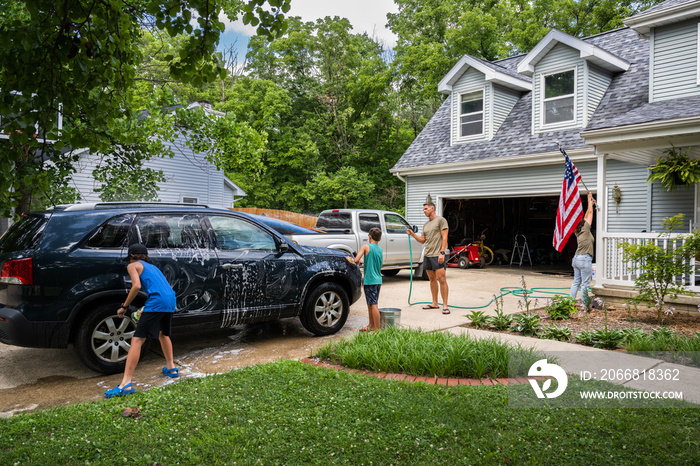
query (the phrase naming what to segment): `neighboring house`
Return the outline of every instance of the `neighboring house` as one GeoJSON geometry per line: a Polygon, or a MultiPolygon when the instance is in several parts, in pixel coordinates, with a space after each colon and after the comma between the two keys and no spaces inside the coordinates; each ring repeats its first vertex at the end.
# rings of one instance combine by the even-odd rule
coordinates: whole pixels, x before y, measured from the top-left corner
{"type": "MultiPolygon", "coordinates": [[[[157,157],[145,162],[144,167],[162,171],[167,181],[159,184],[158,199],[162,202],[187,203],[196,203],[229,208],[234,207],[235,202],[243,198],[246,194],[243,190],[225,176],[224,172],[220,170],[212,163],[205,160],[204,154],[194,152],[185,143],[184,136],[180,136],[174,144],[166,143],[173,151],[174,157],[157,157]]],[[[100,184],[92,177],[92,172],[99,162],[101,156],[84,151],[75,165],[76,172],[73,176],[72,185],[80,192],[81,202],[100,202],[99,194],[94,191],[100,184]]],[[[190,104],[188,108],[201,107],[212,116],[222,115],[211,108],[211,104],[203,101],[190,104]]]]}
{"type": "MultiPolygon", "coordinates": [[[[647,184],[648,166],[672,145],[690,148],[691,157],[698,157],[700,141],[700,1],[669,0],[624,21],[628,27],[580,39],[552,29],[529,54],[491,62],[465,55],[437,86],[448,97],[391,171],[406,183],[406,214],[408,222],[423,224],[422,206],[428,193],[451,225],[450,245],[487,227],[487,243],[496,243],[494,247],[513,250],[516,234],[527,241],[535,262],[568,264],[576,246],[573,238],[561,255],[552,246],[555,214],[564,173],[564,159],[557,146],[564,148],[580,171],[584,183],[595,194],[601,208],[595,217],[597,284],[611,292],[617,286],[629,288],[638,272],[622,261],[618,244],[628,240],[657,240],[663,218],[684,212],[686,233],[700,220],[697,186],[672,192],[663,191],[657,183],[647,184]]],[[[694,277],[686,277],[686,283],[698,292],[694,277]]]]}

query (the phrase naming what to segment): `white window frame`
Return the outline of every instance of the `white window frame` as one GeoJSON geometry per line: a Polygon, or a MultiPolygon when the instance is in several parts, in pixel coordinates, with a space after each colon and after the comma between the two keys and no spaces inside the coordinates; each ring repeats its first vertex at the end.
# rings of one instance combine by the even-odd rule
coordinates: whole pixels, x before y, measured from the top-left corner
{"type": "Polygon", "coordinates": [[[540,93],[539,97],[540,115],[540,127],[544,128],[564,126],[569,126],[577,123],[578,68],[579,66],[575,66],[540,74],[540,93]],[[548,99],[545,98],[545,78],[557,74],[562,74],[570,71],[574,71],[574,89],[573,94],[568,94],[548,99]],[[553,123],[546,123],[546,116],[545,103],[571,97],[573,98],[573,119],[571,120],[561,121],[553,123]]]}
{"type": "MultiPolygon", "coordinates": [[[[482,137],[485,133],[486,117],[485,119],[486,114],[485,89],[481,88],[466,92],[460,92],[457,104],[457,123],[458,139],[462,140],[463,139],[482,137]],[[480,133],[470,134],[466,135],[462,134],[462,116],[474,115],[481,113],[482,117],[481,122],[482,130],[480,133]],[[481,112],[474,112],[462,114],[461,110],[463,97],[472,94],[476,94],[481,92],[482,108],[481,112]]],[[[472,100],[478,100],[477,98],[472,100]]]]}

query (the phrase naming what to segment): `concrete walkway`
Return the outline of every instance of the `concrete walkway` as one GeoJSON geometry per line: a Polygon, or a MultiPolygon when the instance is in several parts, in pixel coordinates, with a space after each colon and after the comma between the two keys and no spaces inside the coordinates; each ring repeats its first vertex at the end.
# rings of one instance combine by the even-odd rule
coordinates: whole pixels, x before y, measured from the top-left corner
{"type": "MultiPolygon", "coordinates": [[[[512,333],[497,333],[465,327],[470,321],[466,316],[472,309],[460,309],[455,306],[478,307],[486,304],[505,287],[520,287],[523,276],[528,288],[552,289],[566,295],[573,279],[563,271],[559,274],[546,270],[526,267],[491,267],[483,269],[448,269],[448,282],[450,290],[451,315],[442,315],[440,309],[423,311],[421,303],[430,301],[429,283],[416,279],[411,286],[408,271],[402,271],[395,277],[385,277],[380,294],[379,308],[400,308],[400,323],[403,328],[419,328],[426,331],[444,331],[456,334],[467,334],[476,338],[494,338],[527,348],[533,348],[558,359],[560,365],[567,373],[599,380],[603,379],[625,387],[654,392],[682,392],[684,400],[700,404],[700,369],[665,362],[624,352],[598,349],[581,345],[527,337],[512,333]],[[411,294],[409,305],[408,298],[409,289],[411,294]]],[[[504,312],[509,313],[518,312],[518,296],[510,295],[504,298],[504,312]]],[[[354,312],[367,314],[364,296],[352,308],[354,312]]],[[[495,315],[495,306],[492,304],[481,309],[489,315],[495,315]]],[[[544,302],[541,298],[538,305],[543,306],[544,302]]]]}

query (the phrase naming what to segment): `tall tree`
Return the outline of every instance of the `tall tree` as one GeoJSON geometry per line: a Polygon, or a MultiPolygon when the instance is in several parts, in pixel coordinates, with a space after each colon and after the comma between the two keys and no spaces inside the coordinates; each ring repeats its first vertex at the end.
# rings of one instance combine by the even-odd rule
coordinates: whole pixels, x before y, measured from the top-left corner
{"type": "MultiPolygon", "coordinates": [[[[0,214],[20,213],[29,209],[32,198],[42,192],[48,193],[55,174],[46,167],[57,166],[65,174],[74,155],[67,148],[86,148],[99,153],[119,142],[112,130],[120,119],[139,116],[133,107],[128,90],[133,86],[141,54],[139,47],[144,28],[163,31],[172,36],[186,34],[178,57],[168,59],[168,73],[172,78],[198,85],[224,76],[225,68],[209,59],[215,52],[223,25],[218,15],[223,11],[232,20],[241,15],[244,22],[258,27],[258,33],[270,37],[285,31],[284,12],[289,11],[289,0],[252,0],[100,0],[32,1],[4,0],[0,21],[0,108],[3,133],[10,137],[0,145],[0,214]],[[63,126],[59,126],[59,115],[63,116],[63,126]]],[[[138,166],[138,160],[133,159],[127,165],[138,166]]]]}
{"type": "Polygon", "coordinates": [[[408,146],[412,137],[395,117],[396,102],[391,85],[391,77],[382,46],[365,34],[352,34],[349,20],[329,17],[313,22],[303,22],[298,18],[289,18],[287,34],[270,42],[252,39],[249,48],[249,77],[238,81],[236,90],[221,108],[230,109],[239,117],[268,127],[269,150],[265,157],[267,170],[261,182],[251,186],[247,184],[246,173],[233,174],[234,178],[250,194],[245,202],[256,206],[316,212],[339,205],[334,193],[322,193],[342,180],[350,184],[348,173],[356,174],[355,178],[367,182],[353,183],[353,195],[347,195],[347,203],[354,207],[385,206],[394,208],[402,206],[402,197],[395,195],[400,182],[389,174],[388,170],[408,146]],[[271,105],[275,112],[262,111],[263,105],[271,105]]]}

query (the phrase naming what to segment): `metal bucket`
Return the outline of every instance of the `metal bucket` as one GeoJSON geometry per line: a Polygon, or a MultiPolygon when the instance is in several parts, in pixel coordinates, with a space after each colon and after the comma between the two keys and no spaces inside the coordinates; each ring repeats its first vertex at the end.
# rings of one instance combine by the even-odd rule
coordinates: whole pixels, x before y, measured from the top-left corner
{"type": "Polygon", "coordinates": [[[401,309],[397,308],[379,308],[380,318],[380,328],[396,327],[400,327],[400,321],[401,309]]]}

